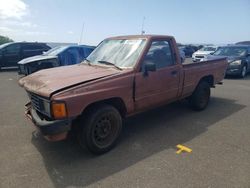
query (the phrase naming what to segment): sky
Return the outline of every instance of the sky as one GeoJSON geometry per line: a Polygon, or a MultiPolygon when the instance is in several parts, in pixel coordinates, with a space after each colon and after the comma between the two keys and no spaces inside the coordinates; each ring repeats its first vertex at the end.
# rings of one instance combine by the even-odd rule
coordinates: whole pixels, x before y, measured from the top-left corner
{"type": "Polygon", "coordinates": [[[227,44],[245,40],[250,40],[250,0],[189,0],[187,1],[179,0],[106,0],[12,0],[0,0],[0,35],[8,36],[16,41],[62,42],[76,43],[96,45],[104,39],[108,37],[120,35],[141,34],[143,19],[144,21],[144,30],[146,34],[156,34],[171,35],[175,37],[178,42],[186,44],[190,43],[199,44],[207,43],[212,44],[227,44]]]}

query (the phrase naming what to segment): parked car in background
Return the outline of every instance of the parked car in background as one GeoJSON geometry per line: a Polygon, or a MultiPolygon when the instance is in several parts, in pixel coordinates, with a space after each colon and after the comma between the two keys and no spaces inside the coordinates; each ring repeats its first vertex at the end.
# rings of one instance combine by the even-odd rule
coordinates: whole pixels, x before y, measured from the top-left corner
{"type": "Polygon", "coordinates": [[[227,58],[228,65],[226,73],[226,75],[236,75],[242,77],[242,78],[246,76],[246,74],[250,72],[250,45],[232,45],[228,46],[225,46],[221,47],[211,55],[206,56],[203,60],[205,61],[214,59],[223,58],[227,58]]]}
{"type": "Polygon", "coordinates": [[[180,47],[179,49],[179,50],[181,61],[182,64],[185,60],[185,53],[180,47]]]}
{"type": "Polygon", "coordinates": [[[218,47],[216,46],[206,46],[193,53],[192,58],[193,61],[195,62],[199,61],[205,57],[207,55],[211,54],[216,51],[218,47]]]}
{"type": "Polygon", "coordinates": [[[184,51],[186,57],[192,57],[192,55],[195,51],[195,49],[193,47],[189,46],[181,46],[180,49],[184,51]]]}
{"type": "Polygon", "coordinates": [[[250,45],[250,41],[240,41],[242,42],[237,42],[236,45],[250,45]]]}
{"type": "Polygon", "coordinates": [[[0,69],[3,67],[16,67],[18,62],[23,59],[29,57],[41,54],[51,49],[48,45],[44,43],[32,42],[11,42],[13,43],[8,43],[0,45],[0,69]]]}
{"type": "Polygon", "coordinates": [[[94,49],[96,47],[84,45],[75,45],[73,46],[60,46],[56,47],[41,55],[36,56],[24,59],[19,62],[18,61],[19,69],[19,74],[22,74],[27,75],[35,72],[42,69],[52,68],[54,67],[70,65],[77,64],[84,60],[94,49]]]}
{"type": "Polygon", "coordinates": [[[198,50],[204,47],[204,45],[198,45],[198,50]]]}

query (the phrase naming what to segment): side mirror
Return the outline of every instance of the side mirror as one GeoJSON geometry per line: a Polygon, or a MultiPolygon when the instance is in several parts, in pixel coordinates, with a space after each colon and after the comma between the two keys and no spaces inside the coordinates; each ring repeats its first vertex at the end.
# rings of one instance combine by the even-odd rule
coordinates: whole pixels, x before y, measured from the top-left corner
{"type": "Polygon", "coordinates": [[[144,71],[143,75],[146,76],[148,76],[148,72],[151,71],[152,72],[156,71],[156,64],[152,62],[146,62],[144,66],[144,71]]]}

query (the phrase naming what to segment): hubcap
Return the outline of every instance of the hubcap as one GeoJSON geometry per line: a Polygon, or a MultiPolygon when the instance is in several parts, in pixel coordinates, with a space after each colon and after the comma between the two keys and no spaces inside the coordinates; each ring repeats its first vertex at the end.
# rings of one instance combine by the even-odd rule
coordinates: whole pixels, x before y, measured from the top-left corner
{"type": "Polygon", "coordinates": [[[242,76],[244,77],[246,74],[246,67],[245,65],[242,69],[242,76]]]}

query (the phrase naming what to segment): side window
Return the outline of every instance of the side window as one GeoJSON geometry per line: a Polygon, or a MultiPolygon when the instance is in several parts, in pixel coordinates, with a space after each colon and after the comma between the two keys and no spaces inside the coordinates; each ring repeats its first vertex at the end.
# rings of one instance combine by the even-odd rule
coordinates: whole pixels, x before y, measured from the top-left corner
{"type": "Polygon", "coordinates": [[[81,59],[85,59],[85,48],[78,48],[78,49],[80,56],[81,59]]]}
{"type": "Polygon", "coordinates": [[[156,64],[156,68],[159,69],[169,66],[173,65],[175,64],[172,52],[170,45],[168,41],[153,41],[149,50],[144,60],[144,62],[148,62],[146,61],[152,62],[156,64]]]}
{"type": "Polygon", "coordinates": [[[33,44],[25,44],[23,48],[24,51],[38,51],[43,49],[43,47],[39,45],[33,44]]]}
{"type": "Polygon", "coordinates": [[[40,45],[32,45],[32,48],[36,50],[43,50],[44,48],[40,45]]]}
{"type": "Polygon", "coordinates": [[[63,58],[62,64],[65,65],[71,65],[75,64],[80,63],[82,59],[79,52],[77,48],[68,48],[63,54],[62,58],[63,58]]]}
{"type": "Polygon", "coordinates": [[[89,55],[94,49],[90,48],[86,48],[84,49],[85,53],[85,57],[88,57],[89,55]]]}
{"type": "Polygon", "coordinates": [[[41,46],[36,44],[24,44],[22,50],[24,57],[34,56],[35,55],[41,54],[43,50],[41,46]]]}
{"type": "Polygon", "coordinates": [[[8,55],[19,55],[20,49],[20,44],[11,44],[13,45],[9,45],[9,46],[5,48],[5,54],[8,55]]]}

